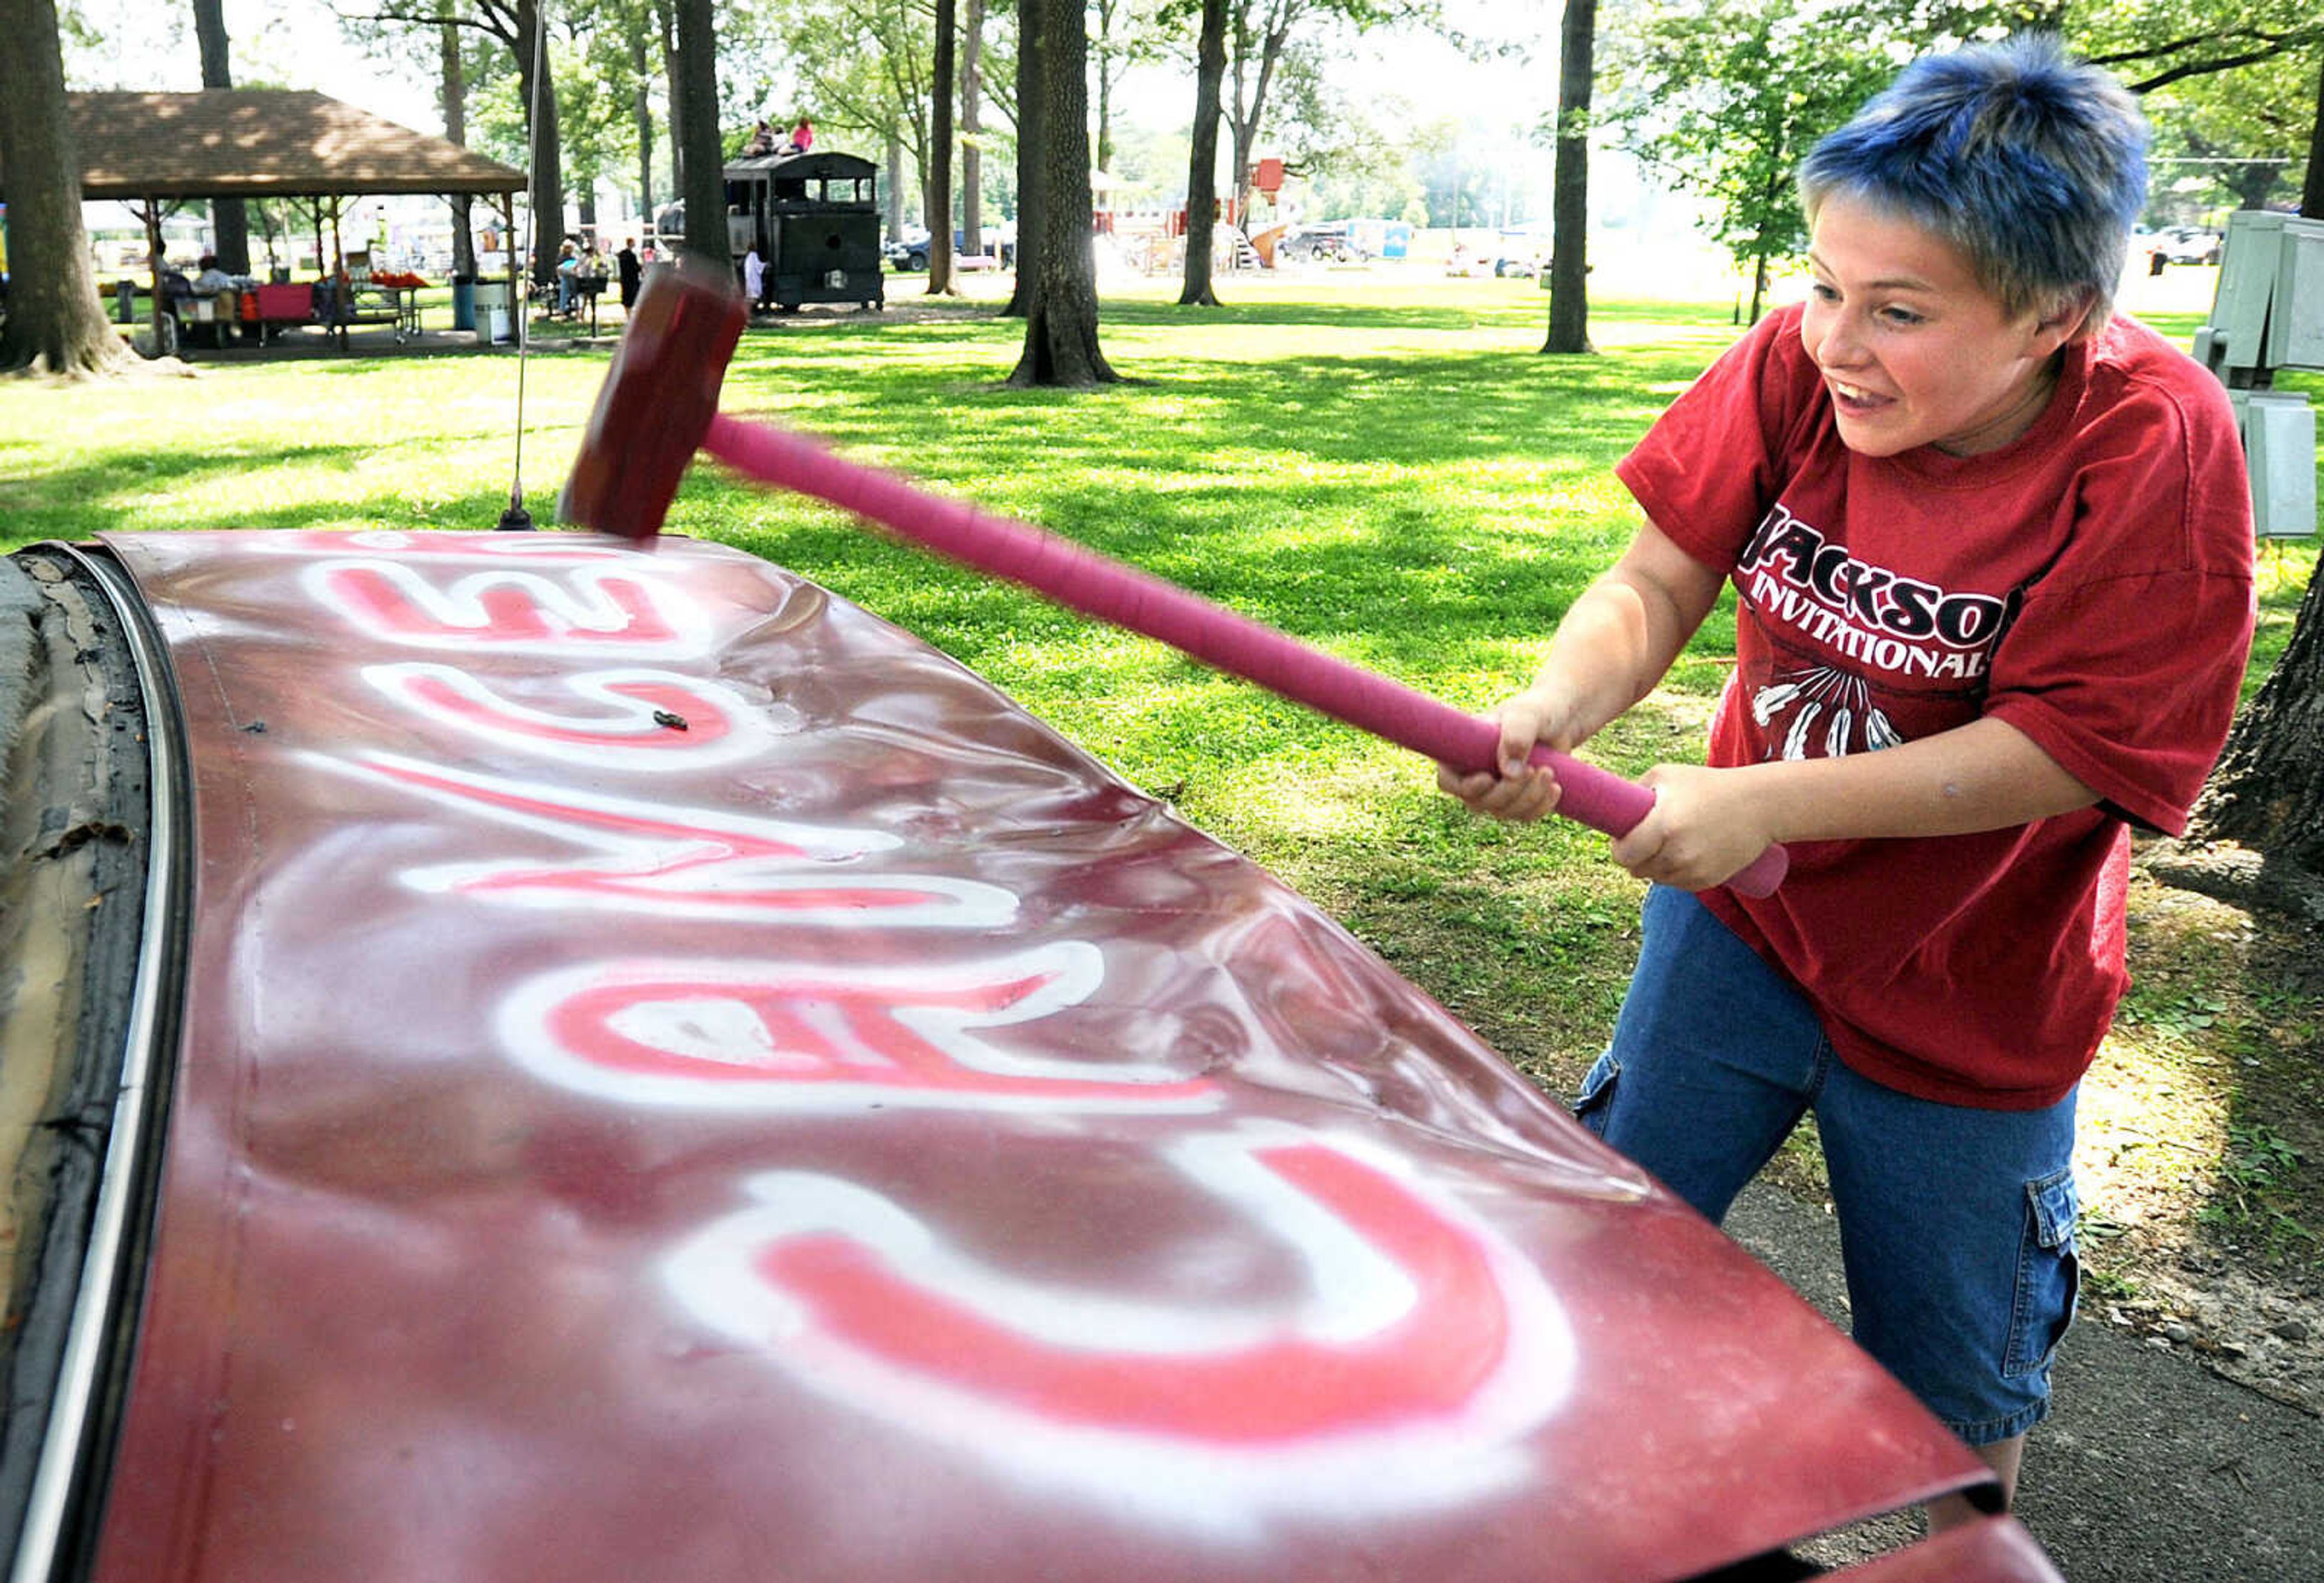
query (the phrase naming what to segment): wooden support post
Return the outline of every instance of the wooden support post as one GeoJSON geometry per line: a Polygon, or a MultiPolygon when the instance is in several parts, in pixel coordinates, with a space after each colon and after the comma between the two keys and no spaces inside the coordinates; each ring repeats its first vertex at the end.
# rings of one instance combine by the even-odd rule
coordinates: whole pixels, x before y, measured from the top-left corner
{"type": "Polygon", "coordinates": [[[142,212],[147,233],[152,293],[151,330],[154,356],[158,358],[171,354],[175,349],[165,342],[163,321],[166,317],[163,279],[165,261],[161,225],[162,211],[159,198],[149,196],[143,200],[142,212]]]}

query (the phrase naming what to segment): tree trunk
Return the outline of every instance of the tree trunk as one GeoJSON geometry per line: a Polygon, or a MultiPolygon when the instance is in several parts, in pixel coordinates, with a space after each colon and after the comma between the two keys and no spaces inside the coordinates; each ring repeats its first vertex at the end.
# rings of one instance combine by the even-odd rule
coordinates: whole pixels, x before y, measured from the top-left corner
{"type": "MultiPolygon", "coordinates": [[[[229,42],[224,22],[222,0],[195,0],[193,5],[203,88],[229,90],[233,86],[229,62],[229,42]]],[[[245,201],[238,198],[218,198],[210,202],[216,255],[222,269],[237,276],[249,274],[248,220],[245,201]]]]}
{"type": "Polygon", "coordinates": [[[673,170],[673,195],[681,198],[687,190],[685,176],[686,141],[679,129],[687,124],[684,105],[684,77],[679,59],[673,7],[676,0],[654,0],[653,7],[662,55],[671,137],[671,160],[673,170]]]}
{"type": "Polygon", "coordinates": [[[954,94],[956,77],[956,0],[936,0],[931,92],[931,138],[924,200],[929,233],[927,295],[957,295],[954,281],[953,204],[953,152],[954,143],[954,94]]]}
{"type": "Polygon", "coordinates": [[[151,197],[126,206],[143,221],[147,236],[151,299],[149,327],[152,354],[157,358],[173,354],[176,350],[171,328],[164,324],[170,317],[165,311],[167,299],[163,281],[166,263],[162,221],[166,215],[175,212],[176,205],[164,206],[160,198],[151,197]]]}
{"type": "Polygon", "coordinates": [[[518,0],[514,9],[517,63],[530,140],[529,199],[532,210],[530,272],[536,284],[553,285],[559,243],[564,234],[564,209],[558,104],[549,75],[544,22],[536,0],[518,0]]]}
{"type": "Polygon", "coordinates": [[[1550,319],[1545,354],[1587,354],[1594,351],[1587,334],[1588,136],[1594,74],[1594,32],[1596,0],[1566,0],[1563,22],[1560,101],[1554,170],[1550,319]]]}
{"type": "Polygon", "coordinates": [[[2226,178],[2226,184],[2236,196],[2237,209],[2262,209],[2267,207],[2282,173],[2277,165],[2265,162],[2255,162],[2234,167],[2234,173],[2226,178]]]}
{"type": "Polygon", "coordinates": [[[711,0],[677,0],[676,15],[680,78],[684,86],[684,117],[676,128],[672,144],[684,153],[685,245],[688,251],[724,270],[732,271],[733,258],[727,226],[715,64],[715,22],[711,0]]]}
{"type": "Polygon", "coordinates": [[[1029,272],[1038,275],[1027,314],[1027,336],[1019,364],[1008,381],[1012,386],[1084,388],[1118,380],[1099,347],[1087,123],[1086,39],[1081,0],[1021,0],[1025,41],[1038,40],[1040,66],[1034,90],[1039,101],[1040,155],[1036,175],[1039,245],[1027,270],[1020,222],[1020,281],[1029,272]]]}
{"type": "Polygon", "coordinates": [[[1043,31],[1035,24],[1048,0],[1018,0],[1018,58],[1016,72],[1017,130],[1017,264],[1010,299],[1002,310],[1003,317],[1033,317],[1042,278],[1041,259],[1046,235],[1041,217],[1044,196],[1040,182],[1045,110],[1040,85],[1043,31]]]}
{"type": "Polygon", "coordinates": [[[2190,823],[2199,838],[2236,842],[2315,875],[2324,875],[2324,577],[2314,577],[2303,599],[2290,642],[2260,692],[2238,718],[2190,823]]]}
{"type": "Polygon", "coordinates": [[[647,38],[641,24],[632,39],[632,67],[636,81],[632,113],[638,142],[639,210],[650,226],[654,210],[652,169],[655,131],[649,86],[650,69],[647,38]]]}
{"type": "MultiPolygon", "coordinates": [[[[2166,874],[2174,882],[2294,913],[2313,925],[2324,925],[2324,576],[2313,576],[2301,606],[2290,641],[2257,696],[2240,714],[2190,821],[2190,836],[2198,841],[2234,842],[2259,855],[2258,864],[2222,891],[2200,883],[2200,874],[2166,874]]],[[[2324,52],[2320,52],[2317,109],[2301,205],[2303,216],[2324,219],[2324,52]]]]}
{"type": "Polygon", "coordinates": [[[106,318],[93,273],[81,215],[79,160],[69,117],[54,0],[0,0],[0,163],[7,173],[10,259],[9,311],[0,332],[0,367],[82,376],[125,372],[136,361],[106,318]]]}
{"type": "Polygon", "coordinates": [[[1112,31],[1118,10],[1113,0],[1096,0],[1097,37],[1101,47],[1095,72],[1097,93],[1095,121],[1094,170],[1110,172],[1115,161],[1111,113],[1113,89],[1119,71],[1112,52],[1112,31]]]}
{"type": "Polygon", "coordinates": [[[2315,110],[2312,119],[2300,212],[2305,218],[2324,219],[2324,47],[2318,51],[2319,74],[2315,110]]]}
{"type": "Polygon", "coordinates": [[[1254,152],[1276,67],[1289,40],[1290,18],[1277,10],[1265,20],[1256,66],[1256,78],[1247,102],[1243,96],[1246,71],[1250,69],[1248,37],[1238,32],[1232,65],[1235,90],[1228,118],[1231,125],[1234,163],[1232,179],[1237,223],[1241,224],[1248,215],[1254,152]]]}
{"type": "Polygon", "coordinates": [[[891,128],[885,136],[888,198],[887,230],[890,237],[901,240],[905,222],[903,173],[903,149],[901,137],[891,128]]]}
{"type": "Polygon", "coordinates": [[[1198,48],[1196,99],[1188,176],[1183,288],[1179,306],[1219,306],[1213,285],[1212,235],[1217,208],[1216,179],[1219,127],[1222,115],[1221,87],[1226,66],[1227,0],[1204,0],[1198,48]]]}
{"type": "MultiPolygon", "coordinates": [[[[460,29],[448,21],[440,29],[440,108],[444,118],[446,141],[465,148],[465,71],[460,29]]],[[[458,193],[447,198],[453,216],[453,274],[473,281],[477,273],[471,195],[458,193]]],[[[438,14],[449,17],[448,0],[442,0],[438,14]]]]}
{"type": "Polygon", "coordinates": [[[960,177],[962,223],[965,250],[981,254],[983,251],[982,210],[981,108],[982,39],[985,8],[984,0],[967,0],[960,62],[959,126],[961,148],[960,177]]]}

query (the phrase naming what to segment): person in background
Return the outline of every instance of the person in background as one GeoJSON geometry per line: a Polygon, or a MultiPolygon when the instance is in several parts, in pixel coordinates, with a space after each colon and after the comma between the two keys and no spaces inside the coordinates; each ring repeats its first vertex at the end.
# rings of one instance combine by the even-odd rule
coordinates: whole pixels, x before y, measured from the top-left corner
{"type": "Polygon", "coordinates": [[[761,118],[756,124],[754,130],[742,150],[742,157],[754,157],[772,154],[775,151],[774,134],[769,122],[761,118]]]}
{"type": "Polygon", "coordinates": [[[556,283],[556,313],[561,317],[572,315],[576,308],[576,280],[580,267],[577,243],[568,236],[561,244],[558,262],[555,267],[556,283]]]}
{"type": "Polygon", "coordinates": [[[203,253],[198,260],[198,272],[191,282],[191,290],[195,295],[207,297],[236,290],[240,284],[235,278],[223,270],[217,256],[211,253],[203,253]]]}
{"type": "Polygon", "coordinates": [[[639,291],[641,279],[641,267],[635,239],[630,237],[617,252],[616,259],[621,300],[625,312],[633,307],[639,291]]]}
{"type": "MultiPolygon", "coordinates": [[[[1646,519],[1622,559],[1569,607],[1534,683],[1499,706],[1499,774],[1440,773],[1442,787],[1483,814],[1528,820],[1556,805],[1556,779],[1525,764],[1536,742],[1571,750],[1653,690],[1733,581],[1737,658],[1711,730],[1710,766],[1657,766],[1648,815],[1610,850],[1649,889],[1638,964],[1610,1042],[1576,1101],[1583,1123],[1715,1222],[1808,1110],[1815,1114],[1840,1229],[1855,1339],[2015,1486],[2025,1433],[2049,1412],[2052,1355],[2071,1321],[2078,1289],[2075,1097],[2123,992],[2131,829],[2180,833],[2229,727],[2253,629],[2253,517],[2236,422],[2219,382],[2164,339],[2111,309],[2146,183],[2146,124],[2121,86],[2036,35],[1919,60],[1807,156],[1797,182],[1812,237],[1808,300],[1768,316],[1690,386],[1616,469],[1646,519]],[[1791,873],[1771,896],[1746,897],[1725,883],[1775,842],[1790,844],[1791,873]]],[[[1932,1527],[1974,1515],[1958,1495],[1930,1504],[1932,1527]]]]}
{"type": "Polygon", "coordinates": [[[742,283],[748,302],[754,308],[760,305],[763,298],[765,269],[764,262],[753,242],[747,252],[742,264],[742,283]]]}
{"type": "Polygon", "coordinates": [[[597,298],[611,272],[611,263],[592,237],[584,240],[573,273],[574,314],[576,318],[580,317],[586,303],[594,323],[597,298]]]}
{"type": "Polygon", "coordinates": [[[215,304],[208,326],[212,342],[223,348],[235,335],[239,318],[236,307],[243,281],[223,270],[216,254],[206,253],[199,256],[198,272],[189,285],[191,296],[211,300],[215,304]]]}
{"type": "Polygon", "coordinates": [[[815,138],[809,117],[802,112],[788,136],[787,152],[794,156],[810,152],[815,138]]]}

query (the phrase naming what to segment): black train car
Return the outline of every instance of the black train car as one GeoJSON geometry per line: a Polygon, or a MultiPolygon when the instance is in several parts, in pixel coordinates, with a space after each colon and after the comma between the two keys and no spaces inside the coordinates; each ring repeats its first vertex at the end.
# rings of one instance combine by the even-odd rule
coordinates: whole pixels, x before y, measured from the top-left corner
{"type": "Polygon", "coordinates": [[[766,265],[761,299],[789,312],[808,302],[854,302],[876,310],[885,302],[873,162],[839,152],[742,157],[724,166],[731,249],[737,267],[754,244],[766,265]]]}

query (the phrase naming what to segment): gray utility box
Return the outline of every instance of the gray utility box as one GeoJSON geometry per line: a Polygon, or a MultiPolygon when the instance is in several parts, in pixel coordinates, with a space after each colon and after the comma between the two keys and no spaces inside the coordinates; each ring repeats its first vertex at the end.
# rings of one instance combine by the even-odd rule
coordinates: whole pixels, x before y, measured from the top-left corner
{"type": "Polygon", "coordinates": [[[2254,500],[2255,533],[2261,537],[2301,537],[2314,533],[2317,523],[2317,416],[2306,395],[2299,392],[2231,390],[2229,393],[2244,443],[2254,500]]]}
{"type": "Polygon", "coordinates": [[[736,262],[754,244],[766,266],[761,299],[788,312],[807,302],[852,302],[874,310],[884,305],[884,279],[873,164],[866,159],[835,152],[748,157],[724,166],[730,240],[736,262]]]}
{"type": "Polygon", "coordinates": [[[2194,354],[2227,385],[2246,449],[2258,534],[2267,538],[2312,535],[2317,524],[2316,416],[2305,393],[2273,390],[2273,375],[2281,369],[2324,370],[2324,222],[2269,212],[2241,211],[2229,217],[2214,308],[2194,343],[2194,354]]]}

